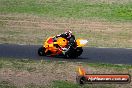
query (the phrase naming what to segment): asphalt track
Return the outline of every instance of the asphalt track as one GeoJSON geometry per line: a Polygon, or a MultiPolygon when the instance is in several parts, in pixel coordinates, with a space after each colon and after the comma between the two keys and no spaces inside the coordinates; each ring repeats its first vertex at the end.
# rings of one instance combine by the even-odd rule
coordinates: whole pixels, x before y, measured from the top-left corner
{"type": "Polygon", "coordinates": [[[0,44],[0,57],[4,57],[20,59],[26,59],[24,58],[31,59],[39,60],[41,59],[50,60],[69,61],[85,62],[96,63],[94,62],[99,63],[104,63],[121,64],[131,64],[132,66],[132,49],[115,48],[89,48],[87,47],[83,48],[84,50],[83,54],[79,57],[76,59],[67,59],[56,57],[57,58],[53,57],[42,57],[38,56],[37,51],[37,49],[42,45],[25,45],[9,44],[0,44]]]}

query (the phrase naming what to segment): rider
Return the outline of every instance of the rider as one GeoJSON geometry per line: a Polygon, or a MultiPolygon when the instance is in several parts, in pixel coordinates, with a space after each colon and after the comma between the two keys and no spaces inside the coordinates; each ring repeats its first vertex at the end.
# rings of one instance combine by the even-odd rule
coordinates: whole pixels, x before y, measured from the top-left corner
{"type": "Polygon", "coordinates": [[[75,37],[72,33],[73,32],[69,30],[67,31],[66,32],[55,36],[55,38],[61,37],[67,39],[68,40],[68,44],[66,48],[61,48],[63,52],[64,55],[67,51],[68,53],[68,51],[70,48],[74,48],[76,46],[75,37]]]}

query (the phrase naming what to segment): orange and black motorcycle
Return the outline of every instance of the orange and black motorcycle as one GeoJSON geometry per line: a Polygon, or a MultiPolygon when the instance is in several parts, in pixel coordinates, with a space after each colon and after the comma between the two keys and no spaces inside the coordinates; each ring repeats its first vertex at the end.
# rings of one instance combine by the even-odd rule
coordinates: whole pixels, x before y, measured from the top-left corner
{"type": "Polygon", "coordinates": [[[57,55],[62,55],[67,58],[76,58],[81,55],[83,51],[82,47],[85,46],[88,41],[83,39],[77,39],[76,42],[76,47],[73,48],[69,50],[68,51],[67,53],[63,54],[63,50],[59,48],[65,48],[67,46],[68,42],[65,38],[60,37],[56,39],[56,40],[55,42],[54,37],[49,37],[43,44],[43,46],[38,49],[38,55],[41,56],[57,56],[55,55],[59,56],[57,55]]]}

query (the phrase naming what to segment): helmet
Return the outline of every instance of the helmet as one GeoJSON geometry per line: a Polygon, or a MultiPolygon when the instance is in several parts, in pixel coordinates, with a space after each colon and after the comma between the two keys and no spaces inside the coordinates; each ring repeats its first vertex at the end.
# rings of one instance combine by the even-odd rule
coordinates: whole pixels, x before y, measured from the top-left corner
{"type": "Polygon", "coordinates": [[[66,31],[65,33],[67,36],[67,38],[70,38],[72,34],[72,31],[66,31]]]}

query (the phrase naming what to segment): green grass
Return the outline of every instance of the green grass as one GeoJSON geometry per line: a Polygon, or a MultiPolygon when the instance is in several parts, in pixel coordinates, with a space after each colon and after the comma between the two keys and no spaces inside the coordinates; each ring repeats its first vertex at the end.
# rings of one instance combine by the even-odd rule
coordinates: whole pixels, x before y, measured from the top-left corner
{"type": "Polygon", "coordinates": [[[4,58],[0,58],[0,68],[16,68],[14,69],[22,71],[25,70],[29,72],[32,72],[36,70],[36,68],[37,67],[33,66],[34,65],[34,61],[26,59],[20,59],[22,60],[16,59],[14,59],[10,58],[6,60],[4,58]]]}
{"type": "Polygon", "coordinates": [[[111,64],[99,63],[88,63],[88,65],[94,67],[106,68],[110,67],[108,68],[117,68],[121,69],[125,68],[128,69],[132,69],[132,65],[129,65],[125,64],[127,65],[119,64],[111,64]]]}
{"type": "MultiPolygon", "coordinates": [[[[22,59],[8,58],[1,58],[0,56],[0,68],[8,68],[12,67],[18,70],[26,70],[30,72],[30,71],[34,71],[36,69],[34,65],[40,64],[44,65],[42,64],[49,64],[53,62],[49,60],[48,61],[42,60],[41,61],[37,60],[26,59],[22,59]]],[[[122,64],[112,64],[98,63],[83,63],[84,67],[86,65],[93,67],[96,67],[103,68],[101,67],[106,68],[119,68],[123,69],[124,68],[128,69],[132,69],[132,65],[122,64]]],[[[60,62],[62,61],[58,62],[60,61],[56,62],[56,64],[61,65],[65,64],[65,62],[60,62]]]]}
{"type": "Polygon", "coordinates": [[[111,19],[116,20],[132,20],[132,3],[128,2],[123,4],[115,3],[112,4],[100,2],[101,3],[97,2],[93,3],[87,2],[85,0],[81,2],[73,0],[55,0],[57,1],[51,0],[17,0],[0,0],[0,13],[22,13],[33,14],[40,15],[48,17],[54,17],[52,18],[59,17],[81,19],[90,18],[88,17],[101,18],[111,20],[111,19]]]}
{"type": "Polygon", "coordinates": [[[0,83],[0,88],[18,88],[16,86],[11,83],[7,81],[3,81],[1,82],[0,83]]]}
{"type": "Polygon", "coordinates": [[[116,88],[112,85],[106,85],[102,84],[102,85],[91,84],[85,85],[87,84],[83,85],[79,85],[71,82],[63,81],[54,81],[52,85],[52,88],[116,88]]]}
{"type": "Polygon", "coordinates": [[[44,40],[46,40],[49,36],[53,36],[63,32],[67,29],[72,29],[73,33],[74,35],[75,33],[76,38],[83,38],[89,40],[88,47],[107,47],[128,48],[132,48],[132,32],[131,28],[132,14],[132,3],[125,0],[118,1],[119,0],[110,0],[103,2],[100,0],[92,1],[94,0],[41,0],[0,0],[0,42],[3,43],[24,44],[42,44],[44,40]],[[53,29],[54,33],[50,31],[53,29]],[[108,21],[113,21],[109,23],[108,21]],[[113,3],[108,3],[108,2],[112,2],[113,3]],[[131,22],[126,22],[126,21],[130,21],[131,22]],[[124,3],[120,3],[123,2],[124,1],[124,3]],[[108,20],[103,20],[106,19],[108,20]],[[54,24],[57,23],[59,24],[54,24]]]}
{"type": "MultiPolygon", "coordinates": [[[[49,61],[41,60],[42,61],[38,60],[20,59],[10,58],[4,58],[0,57],[0,73],[3,74],[3,70],[7,71],[9,75],[10,71],[11,72],[10,76],[11,78],[13,73],[17,75],[18,72],[28,74],[33,75],[38,74],[35,79],[35,83],[30,82],[30,80],[27,82],[29,82],[28,84],[24,85],[22,85],[22,88],[116,88],[114,84],[113,85],[109,84],[90,84],[81,86],[73,81],[74,79],[75,82],[75,80],[74,76],[72,77],[72,75],[77,75],[76,74],[72,74],[77,71],[77,69],[80,65],[87,69],[92,69],[93,73],[94,74],[99,73],[99,70],[102,75],[101,71],[102,72],[105,71],[113,74],[116,73],[123,73],[121,74],[130,73],[131,76],[131,73],[132,65],[115,65],[111,64],[95,63],[83,63],[85,62],[80,63],[70,62],[52,61],[48,60],[49,61]],[[51,79],[50,75],[54,77],[57,76],[55,80],[50,81],[50,83],[48,84],[35,84],[39,82],[36,80],[41,80],[45,78],[48,74],[49,75],[49,79],[51,79]],[[65,79],[63,80],[62,78],[58,79],[58,76],[59,74],[65,76],[67,79],[67,76],[72,78],[72,80],[72,81],[66,80],[65,79]],[[44,74],[40,76],[43,78],[41,79],[39,78],[40,74],[44,74]]],[[[0,88],[16,88],[16,85],[18,88],[21,86],[19,86],[12,80],[1,80],[0,78],[0,88]]],[[[23,79],[23,76],[20,75],[20,79],[23,79]]],[[[129,83],[125,88],[130,87],[129,83]]],[[[15,79],[19,77],[14,76],[13,78],[15,79]]],[[[0,77],[2,76],[1,74],[0,77]]],[[[28,75],[27,78],[28,80],[28,75]]],[[[30,75],[29,78],[30,79],[30,75]]],[[[33,77],[32,75],[31,77],[33,77]]],[[[68,79],[70,79],[69,77],[68,79]]],[[[5,75],[6,77],[6,74],[5,75]]],[[[8,78],[8,75],[7,76],[8,78]]]]}
{"type": "MultiPolygon", "coordinates": [[[[101,84],[101,85],[90,84],[86,85],[85,83],[85,85],[81,85],[66,81],[62,81],[58,80],[51,83],[51,85],[47,86],[33,84],[33,83],[26,85],[23,87],[21,88],[116,88],[112,85],[105,85],[101,84]]],[[[7,81],[3,81],[1,82],[0,83],[0,88],[20,88],[7,81]]]]}

